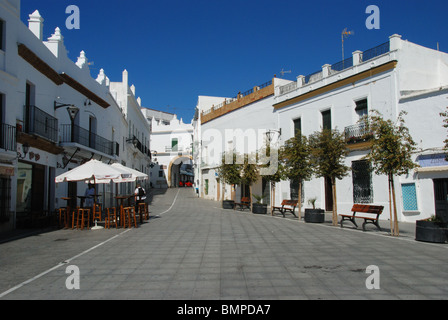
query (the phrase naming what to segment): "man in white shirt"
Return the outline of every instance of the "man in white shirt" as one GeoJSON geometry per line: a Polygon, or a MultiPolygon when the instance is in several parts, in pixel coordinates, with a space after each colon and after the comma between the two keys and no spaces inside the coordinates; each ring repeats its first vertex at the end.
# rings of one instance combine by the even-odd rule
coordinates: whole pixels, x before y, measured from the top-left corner
{"type": "Polygon", "coordinates": [[[143,221],[143,216],[144,212],[140,212],[139,211],[139,204],[141,203],[145,203],[146,197],[146,193],[144,188],[139,184],[137,184],[137,186],[134,192],[135,198],[135,212],[139,212],[139,216],[140,214],[140,223],[144,222],[143,221]]]}

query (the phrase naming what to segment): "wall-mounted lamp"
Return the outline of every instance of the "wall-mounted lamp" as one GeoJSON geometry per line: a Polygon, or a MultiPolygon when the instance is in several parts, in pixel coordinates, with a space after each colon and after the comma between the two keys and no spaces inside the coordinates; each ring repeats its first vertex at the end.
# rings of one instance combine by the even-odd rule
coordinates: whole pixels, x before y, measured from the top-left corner
{"type": "Polygon", "coordinates": [[[134,136],[133,138],[129,139],[126,140],[127,143],[132,143],[135,148],[138,146],[138,139],[134,136]]]}
{"type": "Polygon", "coordinates": [[[266,137],[269,142],[269,143],[273,140],[274,136],[277,132],[278,135],[278,138],[280,138],[282,134],[282,129],[280,128],[279,130],[275,130],[271,129],[266,132],[266,137]]]}
{"type": "Polygon", "coordinates": [[[27,143],[26,143],[22,145],[23,157],[22,154],[19,152],[17,152],[17,155],[18,159],[25,159],[27,154],[28,154],[30,147],[31,146],[27,143]]]}
{"type": "Polygon", "coordinates": [[[73,122],[76,117],[79,111],[79,108],[78,108],[72,104],[61,104],[55,101],[54,102],[54,110],[56,110],[63,107],[67,107],[67,110],[70,118],[73,122]]]}

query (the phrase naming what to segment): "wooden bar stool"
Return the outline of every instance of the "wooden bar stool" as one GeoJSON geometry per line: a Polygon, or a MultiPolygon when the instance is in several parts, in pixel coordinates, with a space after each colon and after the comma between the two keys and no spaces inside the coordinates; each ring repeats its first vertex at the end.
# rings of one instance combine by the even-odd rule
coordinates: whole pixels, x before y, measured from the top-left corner
{"type": "Polygon", "coordinates": [[[124,210],[124,227],[132,228],[132,222],[137,229],[137,222],[135,212],[135,208],[133,207],[125,207],[124,210]]]}
{"type": "Polygon", "coordinates": [[[149,218],[148,205],[145,203],[139,203],[138,206],[139,214],[144,216],[144,220],[149,220],[149,218]]]}
{"type": "Polygon", "coordinates": [[[69,218],[66,206],[58,209],[59,217],[59,226],[61,227],[68,228],[68,220],[69,218]]]}
{"type": "Polygon", "coordinates": [[[115,228],[118,228],[117,216],[115,207],[111,208],[107,208],[107,214],[105,218],[105,227],[109,230],[111,225],[115,225],[115,228]]]}
{"type": "Polygon", "coordinates": [[[99,204],[94,204],[93,208],[93,212],[92,217],[94,223],[96,221],[94,220],[101,221],[102,221],[102,214],[101,205],[99,204]]]}
{"type": "MultiPolygon", "coordinates": [[[[90,209],[86,208],[78,208],[77,207],[76,228],[79,229],[83,230],[86,225],[86,229],[90,229],[90,209]]],[[[72,228],[74,228],[74,225],[72,225],[72,228]]],[[[74,213],[73,216],[75,215],[74,213]]]]}

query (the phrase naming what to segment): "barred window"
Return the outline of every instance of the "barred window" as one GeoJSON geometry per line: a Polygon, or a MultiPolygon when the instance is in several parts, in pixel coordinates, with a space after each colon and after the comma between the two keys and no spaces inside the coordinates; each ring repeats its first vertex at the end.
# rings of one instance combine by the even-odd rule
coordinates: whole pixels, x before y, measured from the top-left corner
{"type": "Polygon", "coordinates": [[[359,161],[353,161],[352,164],[353,193],[353,199],[354,203],[373,203],[373,193],[371,173],[371,166],[369,162],[365,160],[359,161]]]}

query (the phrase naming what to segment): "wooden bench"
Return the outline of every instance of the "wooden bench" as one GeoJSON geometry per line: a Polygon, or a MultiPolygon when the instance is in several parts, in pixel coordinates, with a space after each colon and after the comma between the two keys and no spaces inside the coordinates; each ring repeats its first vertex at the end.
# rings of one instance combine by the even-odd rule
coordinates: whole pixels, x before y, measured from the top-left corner
{"type": "Polygon", "coordinates": [[[298,203],[298,201],[296,200],[283,200],[281,204],[281,207],[275,207],[275,205],[272,209],[272,213],[274,213],[275,211],[279,211],[285,218],[285,212],[288,211],[292,213],[295,217],[297,217],[294,211],[298,203]]]}
{"type": "Polygon", "coordinates": [[[363,227],[363,231],[366,231],[364,226],[368,223],[373,223],[381,232],[381,229],[378,223],[379,216],[383,212],[384,206],[366,205],[358,204],[354,204],[351,210],[353,214],[349,215],[340,215],[342,218],[340,223],[342,229],[343,225],[343,221],[347,220],[351,222],[358,228],[358,226],[355,219],[358,218],[364,219],[363,227]],[[361,213],[361,216],[355,214],[357,213],[361,213]]]}
{"type": "Polygon", "coordinates": [[[242,197],[240,203],[235,202],[234,205],[234,210],[236,210],[236,207],[239,206],[242,211],[246,206],[249,210],[251,207],[250,207],[251,205],[250,198],[248,197],[242,197]]]}

